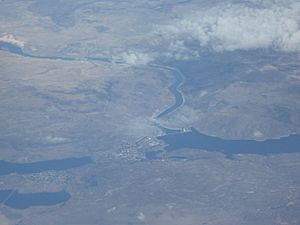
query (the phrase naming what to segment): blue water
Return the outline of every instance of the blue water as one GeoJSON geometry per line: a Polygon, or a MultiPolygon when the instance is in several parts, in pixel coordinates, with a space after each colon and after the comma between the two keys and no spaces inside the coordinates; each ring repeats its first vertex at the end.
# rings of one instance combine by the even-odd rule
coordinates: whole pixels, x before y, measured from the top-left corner
{"type": "Polygon", "coordinates": [[[173,112],[181,106],[184,102],[183,94],[177,89],[182,85],[184,81],[184,77],[181,71],[175,68],[166,66],[157,65],[153,64],[153,67],[165,69],[171,71],[175,79],[175,80],[168,88],[170,92],[174,95],[175,99],[175,103],[166,109],[157,116],[158,119],[167,115],[173,112]]]}
{"type": "Polygon", "coordinates": [[[58,171],[63,170],[79,167],[92,163],[92,161],[90,157],[83,157],[79,158],[71,158],[56,160],[50,160],[37,162],[29,163],[13,163],[0,160],[0,175],[5,175],[13,173],[22,174],[37,173],[52,170],[58,171]]]}
{"type": "Polygon", "coordinates": [[[161,136],[157,138],[163,141],[168,145],[163,149],[166,151],[173,151],[184,148],[200,149],[209,151],[220,152],[224,154],[229,158],[236,154],[257,154],[261,155],[278,154],[287,153],[300,152],[300,135],[291,135],[287,137],[283,137],[276,139],[270,139],[262,141],[250,140],[227,140],[217,137],[210,136],[203,134],[199,133],[196,129],[192,128],[191,132],[172,133],[161,136]]]}
{"type": "MultiPolygon", "coordinates": [[[[0,50],[5,50],[10,52],[14,54],[20,55],[26,57],[41,59],[55,60],[74,61],[82,60],[87,61],[98,61],[111,63],[113,62],[119,64],[124,64],[124,62],[120,61],[113,61],[112,59],[103,57],[88,57],[78,58],[74,57],[46,56],[42,56],[34,55],[24,52],[23,49],[15,45],[6,42],[0,41],[0,50]]],[[[178,90],[179,86],[184,82],[184,77],[181,71],[175,68],[161,65],[153,64],[152,64],[148,67],[158,68],[167,70],[171,71],[175,79],[175,80],[168,88],[170,92],[174,95],[175,99],[175,103],[171,106],[159,114],[156,118],[160,118],[167,115],[174,111],[182,105],[184,101],[183,94],[179,91],[178,90]]]]}
{"type": "MultiPolygon", "coordinates": [[[[58,160],[51,160],[29,163],[13,163],[0,160],[0,175],[5,175],[13,173],[22,174],[26,174],[37,173],[47,171],[57,171],[69,169],[78,167],[86,165],[93,162],[90,157],[83,157],[79,158],[70,158],[58,160]]],[[[72,196],[65,191],[57,192],[47,192],[23,194],[19,193],[14,190],[0,190],[0,202],[4,204],[9,207],[16,209],[24,209],[33,206],[46,206],[55,205],[66,201],[72,196]]]]}
{"type": "Polygon", "coordinates": [[[0,50],[5,50],[11,52],[11,53],[26,57],[34,58],[39,59],[58,60],[71,61],[88,60],[95,61],[108,62],[112,62],[112,60],[108,58],[94,57],[87,57],[81,58],[71,57],[63,56],[65,57],[55,56],[40,56],[27,53],[23,51],[23,49],[17,46],[6,42],[0,41],[0,50]]]}
{"type": "Polygon", "coordinates": [[[22,49],[19,47],[15,45],[1,41],[0,42],[0,50],[7,50],[14,54],[21,55],[25,56],[22,54],[24,54],[22,49]]]}
{"type": "MultiPolygon", "coordinates": [[[[173,151],[182,148],[187,148],[204,149],[204,150],[221,152],[229,157],[235,154],[259,154],[263,155],[296,152],[300,152],[300,140],[299,135],[292,135],[278,139],[274,139],[262,141],[248,140],[226,140],[216,137],[214,137],[199,133],[197,130],[193,129],[189,132],[181,132],[165,129],[166,135],[158,137],[158,139],[163,140],[167,145],[164,150],[167,151],[173,151]]],[[[175,96],[175,103],[171,106],[159,114],[156,118],[160,118],[169,114],[179,108],[184,102],[184,98],[182,93],[178,89],[184,81],[184,77],[181,71],[175,68],[156,64],[151,64],[149,67],[164,69],[171,71],[175,78],[175,80],[169,87],[170,92],[175,96]]],[[[68,57],[52,57],[36,56],[26,53],[20,48],[11,44],[3,42],[0,42],[0,50],[7,50],[15,54],[35,58],[70,60],[74,61],[81,59],[68,57]]],[[[112,60],[108,58],[102,58],[86,57],[80,60],[86,60],[112,62],[112,60]]],[[[154,157],[158,154],[156,153],[148,153],[154,157]]],[[[9,168],[10,168],[10,165],[3,163],[9,168]]],[[[124,62],[115,62],[119,64],[124,62]]],[[[22,171],[20,168],[18,171],[22,171]]]]}
{"type": "Polygon", "coordinates": [[[20,193],[16,190],[3,190],[1,191],[0,192],[0,202],[9,207],[16,209],[25,209],[34,206],[50,206],[59,204],[65,202],[71,198],[71,196],[68,192],[64,191],[56,192],[51,192],[29,193],[20,193]]]}

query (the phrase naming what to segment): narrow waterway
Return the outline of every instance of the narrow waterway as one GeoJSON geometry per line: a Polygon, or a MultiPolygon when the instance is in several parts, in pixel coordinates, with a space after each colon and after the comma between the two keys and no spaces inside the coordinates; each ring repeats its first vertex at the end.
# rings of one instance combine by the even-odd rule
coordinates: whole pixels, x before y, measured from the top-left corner
{"type": "MultiPolygon", "coordinates": [[[[156,116],[157,119],[161,118],[173,112],[180,107],[184,103],[184,99],[183,95],[178,89],[182,84],[184,81],[184,76],[181,71],[176,68],[171,67],[157,64],[151,64],[146,67],[148,67],[158,69],[162,69],[170,71],[173,76],[174,76],[174,80],[172,84],[168,87],[169,90],[173,95],[175,99],[175,103],[156,116]]],[[[111,58],[99,57],[84,57],[80,58],[55,56],[40,56],[27,53],[23,51],[23,49],[15,45],[6,42],[0,41],[0,50],[5,50],[17,55],[24,56],[22,57],[27,57],[39,59],[57,60],[72,61],[98,61],[110,63],[122,64],[126,64],[125,62],[119,61],[115,61],[111,58]]]]}
{"type": "Polygon", "coordinates": [[[175,103],[160,113],[156,116],[157,119],[161,118],[173,112],[178,109],[178,108],[184,104],[184,98],[182,92],[177,89],[183,84],[184,80],[184,76],[182,72],[179,69],[167,66],[160,65],[156,64],[150,64],[149,66],[151,67],[158,68],[170,71],[173,75],[175,79],[172,84],[168,87],[169,90],[173,95],[175,99],[175,103]]]}
{"type": "MultiPolygon", "coordinates": [[[[300,137],[299,135],[291,135],[287,137],[274,140],[257,141],[253,140],[224,140],[218,137],[214,137],[199,133],[197,130],[193,129],[189,132],[166,133],[166,135],[157,138],[159,138],[169,145],[164,149],[168,151],[183,148],[194,148],[205,149],[213,151],[220,151],[226,154],[250,153],[257,154],[268,154],[277,153],[296,152],[300,151],[299,145],[300,137]]],[[[150,64],[145,67],[160,69],[171,71],[175,79],[173,83],[168,88],[170,92],[174,95],[175,101],[170,107],[159,113],[156,117],[158,119],[163,117],[173,112],[184,104],[184,97],[182,92],[178,88],[184,83],[184,75],[179,69],[163,65],[155,64],[150,64]]],[[[78,58],[54,56],[47,57],[45,56],[38,56],[26,53],[19,47],[12,44],[0,41],[0,50],[6,50],[12,53],[26,57],[55,60],[78,61],[78,60],[93,61],[101,61],[110,63],[125,64],[123,61],[116,62],[109,58],[104,58],[88,57],[78,58]]],[[[166,131],[169,129],[163,127],[156,123],[156,125],[166,131]]]]}
{"type": "MultiPolygon", "coordinates": [[[[262,141],[250,140],[226,140],[216,137],[209,136],[201,133],[194,129],[188,132],[183,132],[180,130],[171,130],[163,127],[158,123],[155,124],[164,131],[165,135],[157,137],[167,145],[163,149],[147,153],[146,156],[149,159],[157,159],[160,153],[174,151],[184,148],[191,148],[224,153],[228,158],[235,154],[258,154],[262,155],[300,152],[300,135],[291,135],[287,137],[262,141]]],[[[0,201],[7,206],[18,209],[24,209],[31,206],[52,205],[58,204],[67,201],[71,196],[68,192],[64,191],[52,193],[33,193],[22,194],[15,190],[2,190],[0,193],[0,201]]],[[[41,172],[49,170],[63,170],[78,167],[90,163],[91,159],[87,156],[79,159],[74,159],[52,160],[26,164],[17,164],[4,161],[0,161],[0,175],[6,175],[12,173],[24,174],[41,172]]],[[[182,72],[176,68],[155,64],[145,66],[150,68],[168,70],[174,77],[174,81],[168,88],[173,95],[175,99],[174,103],[156,116],[157,120],[175,111],[184,104],[184,95],[179,89],[184,82],[184,76],[182,72]]],[[[109,58],[102,58],[88,57],[78,58],[54,56],[37,56],[25,52],[19,47],[12,44],[0,41],[0,50],[8,51],[14,54],[26,57],[41,59],[73,61],[100,61],[110,63],[127,64],[123,62],[117,62],[109,58]]],[[[184,157],[179,157],[173,156],[174,160],[187,159],[184,157]]]]}
{"type": "Polygon", "coordinates": [[[26,163],[14,163],[1,160],[0,161],[0,175],[5,175],[13,173],[21,174],[25,174],[38,173],[48,171],[58,171],[70,169],[79,167],[92,163],[92,159],[89,157],[83,157],[79,158],[69,158],[54,160],[49,160],[36,162],[26,163]]]}

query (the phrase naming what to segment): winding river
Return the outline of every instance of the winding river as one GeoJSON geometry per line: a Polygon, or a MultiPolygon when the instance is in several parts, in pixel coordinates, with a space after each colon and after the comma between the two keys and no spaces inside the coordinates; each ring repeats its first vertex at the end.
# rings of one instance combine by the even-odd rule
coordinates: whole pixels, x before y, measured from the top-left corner
{"type": "MultiPolygon", "coordinates": [[[[171,67],[157,64],[149,64],[147,67],[151,68],[162,69],[170,71],[172,75],[173,75],[175,79],[173,83],[168,87],[169,91],[174,95],[175,99],[175,103],[156,116],[157,119],[161,118],[166,115],[171,113],[180,107],[184,103],[184,99],[183,95],[178,89],[182,84],[184,81],[184,76],[181,71],[176,68],[171,67]]],[[[33,58],[40,59],[58,60],[71,61],[98,61],[110,63],[122,64],[126,64],[125,62],[121,61],[116,61],[110,58],[100,57],[89,57],[77,58],[71,57],[49,56],[39,56],[24,52],[23,49],[13,44],[1,41],[0,42],[0,50],[6,50],[14,54],[20,55],[20,56],[33,58]]]]}
{"type": "Polygon", "coordinates": [[[184,98],[182,92],[177,89],[184,83],[184,76],[180,70],[176,68],[172,67],[155,64],[150,64],[149,67],[159,68],[162,69],[170,71],[173,75],[175,79],[175,80],[168,88],[170,92],[174,95],[175,99],[175,103],[156,116],[157,119],[161,118],[173,112],[183,105],[184,101],[184,98]]]}
{"type": "MultiPolygon", "coordinates": [[[[168,152],[184,148],[190,148],[221,152],[229,157],[235,154],[262,154],[260,155],[300,152],[300,135],[291,135],[287,137],[262,141],[250,140],[226,140],[216,137],[209,136],[201,133],[194,129],[188,132],[183,132],[180,130],[171,130],[163,127],[159,124],[155,124],[164,131],[165,135],[156,138],[163,141],[166,145],[163,149],[151,152],[147,152],[146,157],[149,159],[155,159],[159,158],[159,153],[168,152]]],[[[31,206],[52,205],[67,201],[72,196],[65,191],[53,193],[44,193],[22,194],[15,190],[4,190],[0,192],[0,201],[10,207],[18,209],[24,209],[31,206]]],[[[48,170],[62,170],[81,166],[91,162],[88,156],[80,159],[71,159],[56,161],[49,161],[27,164],[16,164],[0,161],[1,175],[13,173],[24,174],[29,173],[40,172],[48,170]]],[[[163,65],[151,64],[145,67],[167,70],[175,77],[174,81],[168,88],[175,98],[175,103],[163,111],[154,118],[159,119],[173,112],[184,104],[184,97],[179,88],[184,83],[184,76],[179,69],[163,65]]],[[[0,41],[0,50],[8,51],[12,53],[26,57],[41,59],[73,61],[97,61],[121,64],[127,64],[123,62],[117,62],[109,58],[101,58],[89,57],[79,58],[52,56],[38,56],[27,53],[21,48],[12,44],[0,41]]],[[[173,159],[185,159],[185,157],[178,157],[173,159]]]]}
{"type": "MultiPolygon", "coordinates": [[[[258,154],[262,152],[267,148],[266,153],[275,153],[296,152],[300,151],[300,135],[292,135],[278,139],[261,141],[249,140],[224,140],[220,138],[214,137],[199,133],[197,130],[193,129],[189,132],[181,132],[177,131],[173,132],[161,126],[158,122],[156,125],[165,132],[165,135],[157,137],[169,145],[164,148],[168,151],[186,147],[187,148],[196,148],[205,149],[213,151],[220,151],[226,154],[249,153],[253,153],[258,154]]],[[[151,68],[167,70],[171,72],[176,80],[167,88],[175,96],[175,103],[160,113],[156,117],[157,119],[161,118],[173,112],[184,104],[184,97],[182,93],[178,88],[184,83],[184,75],[179,69],[164,65],[154,64],[150,64],[145,67],[151,68]]],[[[91,61],[99,61],[120,64],[127,64],[121,61],[116,61],[110,58],[83,57],[83,58],[49,56],[38,56],[27,53],[21,48],[12,44],[0,41],[0,50],[6,50],[12,53],[26,57],[42,59],[76,61],[80,60],[91,61]]]]}
{"type": "Polygon", "coordinates": [[[41,56],[30,54],[31,53],[24,52],[22,48],[13,44],[1,41],[0,42],[0,50],[8,51],[14,54],[19,55],[24,57],[28,57],[38,59],[60,60],[67,61],[78,61],[82,60],[83,61],[96,61],[109,62],[113,62],[113,60],[108,58],[103,58],[99,57],[95,58],[96,57],[92,57],[76,58],[72,57],[48,56],[41,56]]]}
{"type": "MultiPolygon", "coordinates": [[[[0,203],[15,209],[25,209],[32,206],[49,206],[59,204],[68,200],[71,196],[68,192],[64,191],[56,192],[24,193],[20,193],[16,190],[0,190],[0,203]]],[[[1,160],[0,161],[0,175],[7,175],[12,173],[23,174],[39,173],[46,171],[59,171],[82,166],[92,162],[90,157],[84,157],[80,158],[72,158],[57,160],[51,160],[29,163],[13,163],[1,160]]],[[[39,56],[24,52],[22,48],[10,43],[0,41],[0,50],[8,51],[13,54],[38,59],[73,61],[78,61],[82,60],[87,61],[97,61],[120,64],[127,64],[123,62],[116,62],[109,58],[98,58],[92,57],[78,58],[54,56],[39,56]]],[[[160,118],[174,111],[183,104],[184,101],[182,93],[178,91],[178,87],[183,83],[184,79],[183,74],[175,68],[154,64],[152,64],[147,67],[163,69],[171,71],[175,78],[175,80],[169,87],[170,92],[175,96],[175,103],[164,111],[159,114],[156,118],[160,118]]]]}

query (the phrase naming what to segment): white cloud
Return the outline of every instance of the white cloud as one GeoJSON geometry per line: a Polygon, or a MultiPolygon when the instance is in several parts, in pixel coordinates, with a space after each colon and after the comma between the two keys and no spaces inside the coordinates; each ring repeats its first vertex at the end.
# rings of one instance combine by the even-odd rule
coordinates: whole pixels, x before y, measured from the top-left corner
{"type": "Polygon", "coordinates": [[[143,65],[147,64],[153,60],[151,56],[150,55],[145,53],[135,52],[131,51],[133,52],[124,52],[119,55],[115,57],[114,58],[115,61],[120,61],[130,65],[143,65]]]}
{"type": "Polygon", "coordinates": [[[254,131],[253,134],[254,137],[258,138],[262,138],[264,136],[262,132],[258,131],[254,131]]]}
{"type": "Polygon", "coordinates": [[[138,220],[143,221],[145,221],[145,215],[141,212],[139,212],[138,217],[137,215],[138,220]]]}
{"type": "MultiPolygon", "coordinates": [[[[190,48],[185,43],[192,42],[196,42],[199,48],[208,48],[217,51],[223,51],[246,50],[262,48],[272,48],[279,51],[290,52],[300,52],[300,2],[292,1],[286,1],[285,5],[283,1],[259,1],[255,0],[252,7],[240,4],[230,5],[221,5],[205,9],[199,9],[198,11],[185,15],[180,19],[171,24],[159,27],[158,31],[166,40],[170,41],[171,48],[181,52],[186,48],[190,48]]],[[[190,49],[195,48],[194,44],[190,49]]]]}
{"type": "Polygon", "coordinates": [[[171,43],[168,47],[168,54],[167,52],[166,56],[171,56],[176,59],[179,60],[189,60],[192,58],[197,57],[199,56],[198,51],[187,47],[184,42],[183,40],[175,40],[171,42],[171,43]]]}
{"type": "Polygon", "coordinates": [[[25,41],[21,40],[22,39],[17,39],[14,35],[10,34],[2,34],[4,35],[0,35],[0,41],[12,44],[22,48],[24,48],[25,44],[25,41]]]}
{"type": "Polygon", "coordinates": [[[46,136],[44,140],[45,140],[46,143],[53,144],[57,144],[64,143],[70,141],[68,138],[59,137],[51,136],[46,136]]]}

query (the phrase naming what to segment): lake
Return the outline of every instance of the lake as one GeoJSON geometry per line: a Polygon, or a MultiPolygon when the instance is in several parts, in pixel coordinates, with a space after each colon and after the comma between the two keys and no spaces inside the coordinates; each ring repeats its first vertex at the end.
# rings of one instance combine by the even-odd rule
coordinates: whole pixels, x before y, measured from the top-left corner
{"type": "Polygon", "coordinates": [[[14,163],[1,160],[0,161],[0,175],[5,175],[13,173],[21,174],[25,174],[36,173],[52,170],[56,171],[69,169],[83,166],[92,163],[92,161],[90,157],[83,157],[79,158],[70,158],[54,160],[49,160],[36,162],[26,163],[14,163]]]}
{"type": "Polygon", "coordinates": [[[64,190],[59,192],[51,192],[29,193],[20,193],[16,190],[3,190],[1,191],[0,192],[0,201],[5,205],[11,208],[18,209],[25,209],[34,206],[50,206],[59,204],[65,202],[71,198],[70,194],[64,190]]]}
{"type": "Polygon", "coordinates": [[[157,137],[166,144],[165,151],[173,151],[184,148],[199,149],[205,150],[209,151],[220,152],[224,154],[228,157],[237,154],[257,154],[261,155],[278,154],[300,152],[300,135],[291,135],[286,137],[282,137],[277,139],[270,139],[261,141],[253,140],[228,140],[217,137],[210,136],[200,133],[196,129],[192,128],[190,132],[182,132],[168,133],[165,135],[157,137]]]}

